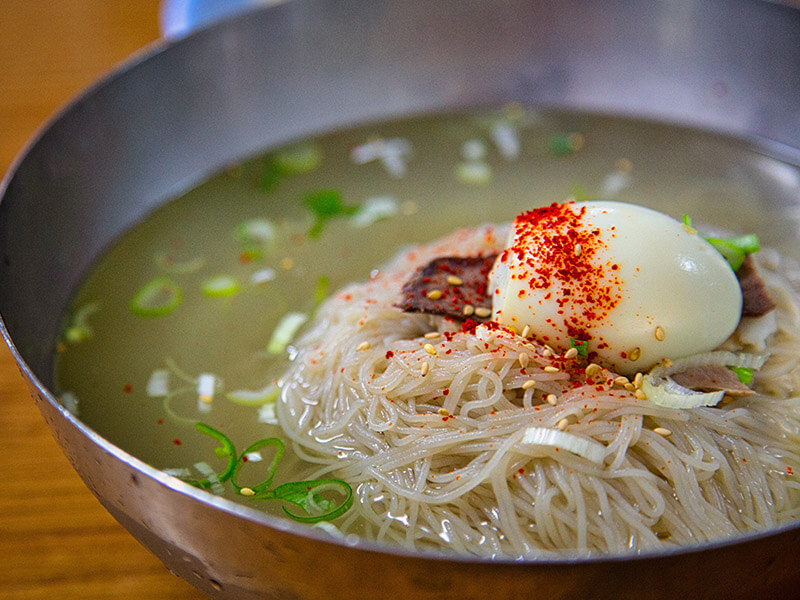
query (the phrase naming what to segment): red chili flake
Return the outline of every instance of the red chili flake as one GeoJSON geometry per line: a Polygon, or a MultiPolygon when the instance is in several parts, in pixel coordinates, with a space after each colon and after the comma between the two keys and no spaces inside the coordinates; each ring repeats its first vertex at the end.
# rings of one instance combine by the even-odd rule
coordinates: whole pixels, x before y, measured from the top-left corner
{"type": "Polygon", "coordinates": [[[386,352],[385,357],[386,359],[390,359],[394,356],[394,352],[390,350],[386,352]]]}
{"type": "Polygon", "coordinates": [[[243,455],[242,458],[242,462],[244,463],[249,461],[248,457],[245,455],[243,455]]]}
{"type": "Polygon", "coordinates": [[[158,425],[162,425],[164,424],[164,420],[162,419],[158,419],[157,422],[158,425]]]}
{"type": "Polygon", "coordinates": [[[523,474],[525,472],[524,468],[519,468],[518,471],[519,474],[523,474]]]}
{"type": "Polygon", "coordinates": [[[173,440],[173,444],[177,446],[181,446],[182,445],[182,441],[179,439],[177,438],[173,440]]]}
{"type": "Polygon", "coordinates": [[[449,395],[450,391],[449,388],[445,388],[442,393],[446,396],[449,395]]]}
{"type": "Polygon", "coordinates": [[[132,386],[129,382],[127,385],[126,383],[123,389],[123,390],[126,394],[130,394],[133,390],[132,386]]]}

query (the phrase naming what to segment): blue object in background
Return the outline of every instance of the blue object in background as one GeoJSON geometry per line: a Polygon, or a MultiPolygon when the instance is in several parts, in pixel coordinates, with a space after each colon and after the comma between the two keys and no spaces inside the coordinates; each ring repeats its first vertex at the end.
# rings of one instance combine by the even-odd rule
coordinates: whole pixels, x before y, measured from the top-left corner
{"type": "Polygon", "coordinates": [[[166,38],[177,38],[222,19],[234,16],[252,8],[280,3],[283,0],[164,0],[161,5],[159,18],[162,35],[166,38]]]}

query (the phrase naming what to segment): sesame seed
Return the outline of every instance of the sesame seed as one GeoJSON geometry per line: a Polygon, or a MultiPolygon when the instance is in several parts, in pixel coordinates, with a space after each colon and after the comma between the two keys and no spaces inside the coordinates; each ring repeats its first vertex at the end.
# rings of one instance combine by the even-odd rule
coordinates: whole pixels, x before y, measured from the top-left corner
{"type": "Polygon", "coordinates": [[[448,410],[444,408],[439,408],[437,412],[439,415],[444,416],[449,416],[450,414],[448,410]]]}
{"type": "Polygon", "coordinates": [[[556,395],[554,394],[550,394],[546,396],[546,400],[550,405],[554,406],[556,405],[558,400],[556,395]]]}
{"type": "Polygon", "coordinates": [[[634,387],[637,389],[641,388],[643,379],[643,376],[641,372],[637,372],[635,376],[633,382],[634,387]]]}
{"type": "Polygon", "coordinates": [[[520,365],[523,369],[527,367],[529,363],[530,358],[528,354],[526,353],[519,353],[518,357],[518,361],[520,365]]]}
{"type": "Polygon", "coordinates": [[[627,377],[623,376],[619,376],[614,379],[614,383],[617,385],[622,386],[624,387],[625,385],[630,383],[627,377]]]}
{"type": "Polygon", "coordinates": [[[566,359],[572,359],[578,356],[578,350],[575,348],[571,348],[565,352],[564,357],[566,359]]]}
{"type": "Polygon", "coordinates": [[[685,223],[682,223],[682,226],[685,231],[691,235],[695,235],[697,234],[697,230],[690,226],[685,223]]]}
{"type": "Polygon", "coordinates": [[[474,305],[468,304],[464,306],[462,311],[463,315],[467,316],[471,316],[475,311],[474,305]]]}
{"type": "Polygon", "coordinates": [[[645,400],[648,398],[647,397],[643,390],[639,389],[636,389],[634,393],[635,397],[640,400],[645,400]]]}
{"type": "Polygon", "coordinates": [[[280,268],[287,271],[292,269],[294,265],[294,260],[290,257],[284,257],[280,262],[279,264],[280,268]]]}
{"type": "Polygon", "coordinates": [[[443,335],[439,332],[429,332],[424,335],[424,338],[429,339],[434,339],[442,336],[440,335],[443,335]]]}
{"type": "Polygon", "coordinates": [[[638,347],[634,347],[628,354],[628,358],[632,361],[637,361],[641,356],[641,349],[638,347]]]}
{"type": "Polygon", "coordinates": [[[602,367],[595,363],[591,363],[585,368],[585,372],[587,376],[592,377],[599,375],[602,371],[602,367]]]}
{"type": "Polygon", "coordinates": [[[516,335],[517,333],[516,327],[513,325],[507,325],[506,328],[514,334],[516,335]]]}
{"type": "Polygon", "coordinates": [[[663,367],[668,369],[672,367],[673,365],[672,361],[670,359],[666,358],[665,357],[662,361],[662,365],[663,367]]]}
{"type": "Polygon", "coordinates": [[[622,386],[626,389],[626,390],[632,392],[636,389],[634,384],[632,383],[627,383],[622,386]]]}
{"type": "Polygon", "coordinates": [[[542,354],[543,354],[544,357],[551,357],[553,353],[552,352],[549,348],[545,348],[542,354]]]}
{"type": "Polygon", "coordinates": [[[448,275],[446,279],[447,283],[451,285],[458,286],[462,285],[463,283],[462,279],[454,275],[448,275]]]}
{"type": "Polygon", "coordinates": [[[544,367],[544,371],[548,373],[557,373],[560,371],[558,367],[548,365],[544,367]]]}
{"type": "Polygon", "coordinates": [[[490,316],[492,312],[491,309],[484,307],[479,307],[475,309],[475,314],[479,317],[486,317],[490,316]]]}
{"type": "Polygon", "coordinates": [[[522,384],[522,388],[523,390],[527,390],[532,388],[536,385],[534,380],[527,380],[522,384]]]}
{"type": "Polygon", "coordinates": [[[575,132],[568,135],[568,138],[574,151],[579,151],[584,148],[585,142],[585,137],[580,133],[575,132]]]}
{"type": "Polygon", "coordinates": [[[428,291],[427,297],[432,300],[437,300],[441,298],[443,293],[439,290],[434,289],[429,292],[428,291]]]}
{"type": "Polygon", "coordinates": [[[575,244],[574,249],[574,253],[575,257],[579,257],[581,255],[582,251],[582,245],[578,243],[579,244],[575,244]]]}
{"type": "Polygon", "coordinates": [[[424,351],[431,355],[435,355],[437,352],[434,346],[428,343],[424,345],[424,351]]]}
{"type": "Polygon", "coordinates": [[[663,328],[664,327],[658,326],[655,329],[655,336],[658,341],[663,341],[665,338],[665,332],[663,328]]]}
{"type": "Polygon", "coordinates": [[[430,364],[426,361],[421,364],[420,369],[421,376],[426,376],[429,370],[430,364]]]}
{"type": "Polygon", "coordinates": [[[256,492],[252,489],[248,487],[242,487],[239,491],[240,494],[244,496],[254,496],[256,492]]]}
{"type": "Polygon", "coordinates": [[[569,423],[567,418],[562,418],[557,424],[557,428],[562,431],[564,431],[567,427],[569,423]]]}
{"type": "Polygon", "coordinates": [[[668,436],[672,435],[672,432],[668,429],[661,427],[657,427],[653,429],[654,433],[664,437],[668,437],[668,436]]]}
{"type": "Polygon", "coordinates": [[[205,395],[200,395],[199,398],[203,403],[209,404],[213,402],[213,398],[211,396],[205,395]]]}
{"type": "Polygon", "coordinates": [[[357,347],[357,351],[362,351],[370,349],[370,344],[368,341],[364,341],[357,347]]]}
{"type": "Polygon", "coordinates": [[[525,325],[525,326],[522,331],[521,336],[525,338],[529,338],[531,331],[531,329],[529,325],[525,325]]]}

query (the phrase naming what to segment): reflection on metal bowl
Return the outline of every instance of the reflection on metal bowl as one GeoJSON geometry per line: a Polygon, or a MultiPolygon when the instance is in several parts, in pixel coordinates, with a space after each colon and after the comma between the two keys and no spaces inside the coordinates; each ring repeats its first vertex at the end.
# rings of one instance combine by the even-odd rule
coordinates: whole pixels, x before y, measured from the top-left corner
{"type": "Polygon", "coordinates": [[[671,597],[682,593],[722,598],[791,597],[800,580],[792,550],[800,541],[799,527],[669,553],[617,558],[487,562],[465,558],[423,556],[361,542],[341,546],[312,530],[203,493],[142,463],[94,433],[59,406],[51,393],[54,339],[70,295],[90,264],[114,238],[153,209],[225,165],[275,145],[310,134],[393,117],[516,101],[525,105],[627,115],[692,125],[758,141],[764,151],[800,164],[800,106],[797,101],[797,75],[800,71],[800,12],[784,6],[751,2],[569,2],[510,0],[492,5],[479,1],[335,3],[299,0],[242,16],[170,44],[131,63],[93,87],[54,118],[8,172],[0,194],[0,306],[6,338],[54,435],[87,485],[118,520],[170,568],[214,598],[345,598],[359,592],[371,597],[457,598],[500,597],[576,598],[671,597]]]}

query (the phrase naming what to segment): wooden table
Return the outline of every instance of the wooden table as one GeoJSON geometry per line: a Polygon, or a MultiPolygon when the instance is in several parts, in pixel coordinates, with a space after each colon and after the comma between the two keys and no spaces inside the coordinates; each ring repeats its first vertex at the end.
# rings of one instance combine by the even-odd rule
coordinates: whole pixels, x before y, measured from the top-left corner
{"type": "MultiPolygon", "coordinates": [[[[199,599],[205,597],[171,573],[111,518],[78,478],[54,441],[28,393],[6,346],[0,343],[0,523],[0,599],[39,600],[101,599],[106,600],[199,599]]],[[[129,54],[159,37],[156,0],[4,0],[0,6],[0,173],[5,171],[26,140],[49,115],[81,89],[129,54]]]]}

